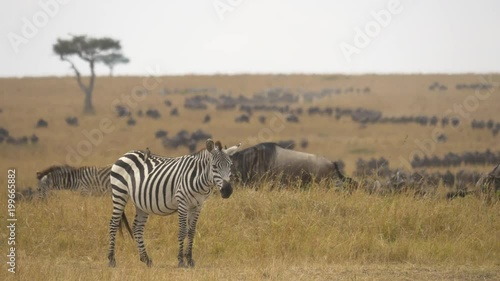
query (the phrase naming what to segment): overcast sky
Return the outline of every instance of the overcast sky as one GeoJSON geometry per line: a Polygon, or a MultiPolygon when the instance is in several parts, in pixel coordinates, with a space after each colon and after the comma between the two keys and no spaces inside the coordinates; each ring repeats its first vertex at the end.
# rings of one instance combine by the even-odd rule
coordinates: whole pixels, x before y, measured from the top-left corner
{"type": "MultiPolygon", "coordinates": [[[[60,61],[52,52],[52,46],[58,37],[68,38],[68,34],[112,37],[121,41],[124,54],[132,60],[129,64],[116,66],[116,75],[246,73],[430,73],[500,72],[500,1],[496,0],[337,0],[196,0],[192,1],[180,0],[138,1],[110,0],[2,0],[0,4],[0,76],[28,76],[73,75],[66,63],[60,61]]],[[[98,74],[107,75],[107,68],[98,67],[98,74]]],[[[82,73],[89,73],[83,64],[82,73]]]]}

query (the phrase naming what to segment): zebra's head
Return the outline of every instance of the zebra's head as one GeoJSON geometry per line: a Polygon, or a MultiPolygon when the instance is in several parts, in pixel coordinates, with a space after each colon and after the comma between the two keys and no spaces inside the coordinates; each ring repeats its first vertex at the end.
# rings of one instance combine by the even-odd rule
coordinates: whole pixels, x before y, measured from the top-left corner
{"type": "Polygon", "coordinates": [[[43,175],[39,172],[37,172],[38,184],[38,186],[37,191],[38,191],[41,198],[45,198],[47,194],[47,192],[50,188],[51,182],[48,176],[49,175],[43,175]]]}
{"type": "Polygon", "coordinates": [[[206,148],[208,152],[212,155],[212,168],[213,180],[216,185],[219,189],[223,198],[229,198],[231,195],[233,190],[230,182],[231,170],[232,160],[231,162],[230,156],[236,152],[241,144],[225,149],[222,148],[222,144],[218,141],[214,143],[212,139],[208,139],[206,143],[206,148]]]}

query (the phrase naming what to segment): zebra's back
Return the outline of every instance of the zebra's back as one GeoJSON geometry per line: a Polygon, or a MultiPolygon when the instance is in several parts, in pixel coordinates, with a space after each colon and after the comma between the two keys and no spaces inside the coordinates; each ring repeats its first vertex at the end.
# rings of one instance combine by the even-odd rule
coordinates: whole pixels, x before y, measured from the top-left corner
{"type": "Polygon", "coordinates": [[[79,178],[81,183],[79,188],[83,191],[93,194],[100,194],[107,193],[111,191],[111,185],[110,180],[111,170],[112,164],[107,166],[101,167],[92,166],[88,167],[80,167],[79,170],[80,175],[79,178]]]}
{"type": "Polygon", "coordinates": [[[66,166],[53,166],[41,172],[37,173],[38,183],[38,188],[42,191],[43,195],[47,190],[58,190],[63,189],[78,190],[85,194],[103,194],[111,191],[110,177],[111,165],[100,167],[93,166],[73,167],[65,165],[66,166]]]}

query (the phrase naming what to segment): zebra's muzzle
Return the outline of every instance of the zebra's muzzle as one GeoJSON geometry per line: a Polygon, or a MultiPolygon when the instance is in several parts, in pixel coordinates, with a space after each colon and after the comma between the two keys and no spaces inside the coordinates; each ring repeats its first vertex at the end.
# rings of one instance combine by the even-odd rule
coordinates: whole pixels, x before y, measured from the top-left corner
{"type": "Polygon", "coordinates": [[[225,199],[230,197],[233,191],[233,189],[229,181],[223,181],[223,183],[222,187],[220,191],[221,195],[222,198],[226,198],[225,199]]]}

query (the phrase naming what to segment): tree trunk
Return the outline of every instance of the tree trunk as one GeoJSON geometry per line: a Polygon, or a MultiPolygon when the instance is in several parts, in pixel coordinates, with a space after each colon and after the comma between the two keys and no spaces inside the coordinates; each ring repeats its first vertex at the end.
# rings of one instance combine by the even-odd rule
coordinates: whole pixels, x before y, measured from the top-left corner
{"type": "Polygon", "coordinates": [[[89,62],[91,74],[89,84],[85,91],[84,90],[85,95],[84,108],[84,114],[95,114],[95,110],[92,103],[92,94],[94,89],[95,81],[94,60],[90,60],[89,62]]]}
{"type": "Polygon", "coordinates": [[[84,114],[95,114],[95,110],[92,103],[92,91],[87,90],[85,92],[84,109],[84,111],[83,109],[84,114]]]}
{"type": "Polygon", "coordinates": [[[109,77],[112,77],[113,75],[113,73],[114,67],[112,66],[109,67],[110,72],[109,73],[109,77]]]}
{"type": "Polygon", "coordinates": [[[94,59],[84,59],[89,62],[90,69],[91,73],[89,84],[87,87],[82,81],[80,73],[72,61],[65,57],[61,57],[62,60],[69,62],[74,71],[75,71],[76,79],[80,88],[85,94],[84,102],[84,106],[83,113],[86,114],[95,114],[95,110],[92,103],[92,94],[94,89],[95,81],[95,75],[94,66],[95,62],[94,59]]]}

